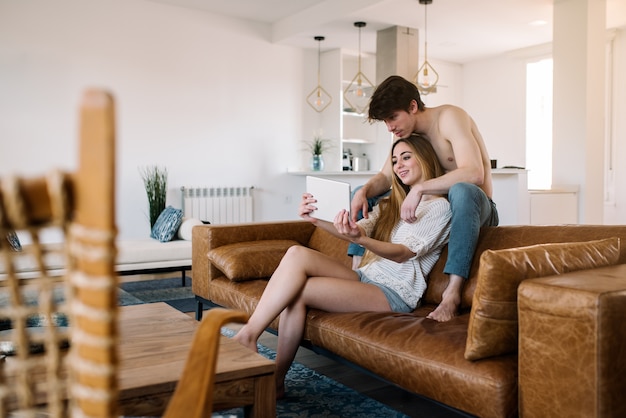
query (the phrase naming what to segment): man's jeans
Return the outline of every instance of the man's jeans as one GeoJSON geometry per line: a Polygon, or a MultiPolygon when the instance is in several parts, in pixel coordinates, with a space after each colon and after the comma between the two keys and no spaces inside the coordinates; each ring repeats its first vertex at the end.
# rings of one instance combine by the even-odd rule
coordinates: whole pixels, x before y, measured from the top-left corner
{"type": "MultiPolygon", "coordinates": [[[[366,249],[358,244],[350,243],[347,252],[348,256],[363,256],[366,249]]],[[[383,194],[373,197],[367,199],[368,205],[368,212],[371,212],[373,208],[377,203],[380,199],[390,194],[390,190],[383,194]]],[[[352,192],[351,201],[355,194],[362,186],[357,186],[352,192]]],[[[357,215],[357,221],[363,218],[362,210],[360,210],[357,215]]]]}
{"type": "Polygon", "coordinates": [[[478,186],[470,183],[457,183],[450,188],[448,194],[452,214],[450,235],[448,247],[448,259],[444,268],[444,274],[455,274],[464,278],[468,278],[481,227],[486,226],[498,226],[499,220],[496,205],[478,186]]]}

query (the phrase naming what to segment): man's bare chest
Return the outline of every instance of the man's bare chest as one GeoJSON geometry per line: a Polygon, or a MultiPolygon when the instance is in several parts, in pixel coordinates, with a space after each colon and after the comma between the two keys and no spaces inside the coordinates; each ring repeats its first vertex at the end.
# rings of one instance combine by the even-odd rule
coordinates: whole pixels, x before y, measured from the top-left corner
{"type": "Polygon", "coordinates": [[[456,157],[455,159],[454,151],[450,142],[443,138],[438,138],[434,137],[433,139],[429,139],[432,146],[441,164],[446,171],[450,171],[457,168],[456,157]]]}

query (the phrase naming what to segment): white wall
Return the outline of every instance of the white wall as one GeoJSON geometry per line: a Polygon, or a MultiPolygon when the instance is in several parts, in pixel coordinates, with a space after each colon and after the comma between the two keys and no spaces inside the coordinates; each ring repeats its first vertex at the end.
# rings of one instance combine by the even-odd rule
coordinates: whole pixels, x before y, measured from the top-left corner
{"type": "Polygon", "coordinates": [[[626,113],[626,27],[617,31],[613,44],[613,81],[614,85],[612,97],[613,117],[611,129],[613,140],[611,164],[612,170],[608,180],[612,188],[611,199],[605,205],[604,220],[605,224],[626,224],[626,170],[626,118],[623,117],[626,113]]]}
{"type": "MultiPolygon", "coordinates": [[[[543,45],[511,52],[498,56],[488,58],[463,65],[463,105],[477,123],[489,150],[491,159],[497,159],[499,167],[506,165],[525,166],[525,107],[526,63],[530,60],[543,57],[550,52],[550,45],[543,45]]],[[[626,184],[626,168],[621,162],[626,161],[626,122],[623,117],[626,111],[626,32],[622,28],[616,32],[614,55],[614,71],[613,104],[614,124],[613,128],[615,161],[614,169],[615,201],[604,207],[604,224],[626,224],[626,189],[621,185],[626,184]]],[[[576,185],[577,167],[572,167],[572,175],[570,179],[565,179],[564,185],[576,185]]],[[[552,158],[560,158],[557,154],[552,158]]]]}
{"type": "Polygon", "coordinates": [[[179,188],[184,185],[254,185],[257,198],[255,213],[256,220],[290,219],[295,217],[296,204],[285,204],[298,180],[285,175],[288,160],[302,147],[296,140],[302,133],[303,52],[299,49],[271,44],[268,26],[142,0],[83,1],[79,0],[0,1],[0,172],[39,173],[51,166],[75,167],[78,110],[81,91],[90,85],[109,88],[117,100],[118,167],[117,217],[121,236],[144,236],[148,234],[147,201],[138,168],[154,164],[165,165],[169,172],[168,203],[180,207],[179,188]]]}
{"type": "Polygon", "coordinates": [[[506,54],[463,65],[463,106],[474,119],[486,143],[491,159],[496,159],[499,167],[510,165],[525,167],[525,121],[526,57],[515,54],[506,54]]]}
{"type": "MultiPolygon", "coordinates": [[[[310,139],[318,118],[304,103],[304,97],[315,85],[317,46],[313,39],[310,51],[271,44],[268,26],[142,0],[84,1],[80,0],[0,1],[0,175],[10,172],[38,173],[50,166],[75,167],[78,106],[82,89],[92,85],[110,88],[117,100],[118,144],[118,223],[121,236],[135,237],[148,235],[147,202],[138,168],[153,164],[165,165],[169,171],[169,203],[180,206],[179,188],[184,185],[255,185],[255,220],[296,219],[297,204],[303,185],[302,177],[286,174],[287,167],[303,158],[302,139],[310,139]]],[[[450,103],[465,107],[477,122],[493,158],[501,165],[525,165],[525,65],[528,51],[515,52],[462,65],[431,61],[441,75],[439,92],[424,98],[428,106],[450,103]]],[[[623,29],[616,34],[614,110],[617,116],[615,124],[616,202],[605,210],[605,223],[626,223],[626,172],[621,161],[626,161],[626,124],[621,117],[626,111],[626,39],[623,29]]]]}

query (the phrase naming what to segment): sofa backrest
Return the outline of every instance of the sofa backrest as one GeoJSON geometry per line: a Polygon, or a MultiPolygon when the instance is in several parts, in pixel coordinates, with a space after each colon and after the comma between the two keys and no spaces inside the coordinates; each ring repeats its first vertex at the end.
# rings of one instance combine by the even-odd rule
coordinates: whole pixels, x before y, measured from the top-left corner
{"type": "MultiPolygon", "coordinates": [[[[471,307],[474,291],[476,287],[479,262],[481,253],[488,249],[494,250],[526,246],[538,244],[551,243],[581,242],[613,237],[621,238],[620,258],[618,264],[626,264],[626,225],[571,225],[537,226],[524,225],[522,226],[511,226],[485,227],[481,230],[469,277],[463,288],[461,308],[467,308],[471,307]]],[[[448,276],[443,272],[448,253],[447,245],[429,276],[428,287],[423,299],[424,303],[438,304],[441,300],[441,296],[448,283],[448,276]]]]}
{"type": "Polygon", "coordinates": [[[350,267],[352,264],[352,259],[347,253],[349,242],[338,238],[320,228],[315,228],[315,229],[308,243],[309,247],[342,261],[345,265],[350,267]]]}

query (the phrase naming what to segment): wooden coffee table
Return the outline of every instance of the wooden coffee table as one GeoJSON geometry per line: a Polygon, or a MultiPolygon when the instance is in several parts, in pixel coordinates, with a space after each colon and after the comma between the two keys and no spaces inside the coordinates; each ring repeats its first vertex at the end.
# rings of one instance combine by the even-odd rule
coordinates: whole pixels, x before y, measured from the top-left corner
{"type": "MultiPolygon", "coordinates": [[[[119,377],[120,391],[120,414],[132,416],[158,416],[162,415],[181,375],[198,322],[189,316],[171,307],[164,302],[121,307],[119,320],[120,330],[120,356],[121,364],[119,377]]],[[[274,417],[276,413],[275,390],[275,363],[233,341],[221,336],[213,404],[215,410],[227,409],[235,407],[245,407],[246,416],[255,417],[274,417]]]]}

